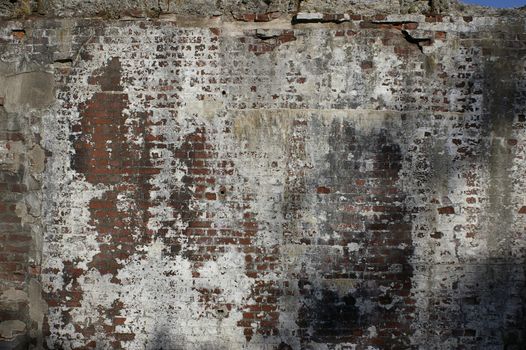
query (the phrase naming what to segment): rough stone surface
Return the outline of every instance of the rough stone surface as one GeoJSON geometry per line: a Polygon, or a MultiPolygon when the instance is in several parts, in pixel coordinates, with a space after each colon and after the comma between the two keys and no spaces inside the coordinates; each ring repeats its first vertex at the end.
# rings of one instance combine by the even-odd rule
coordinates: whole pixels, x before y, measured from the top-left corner
{"type": "Polygon", "coordinates": [[[10,339],[14,337],[18,333],[24,332],[26,327],[25,323],[18,320],[6,320],[8,321],[4,321],[0,322],[0,337],[4,338],[5,339],[10,339]]]}
{"type": "MultiPolygon", "coordinates": [[[[28,349],[523,349],[526,345],[526,179],[526,22],[520,11],[459,15],[448,2],[411,2],[365,1],[355,1],[355,13],[340,2],[204,2],[198,6],[181,2],[155,4],[188,11],[189,16],[167,15],[180,10],[157,10],[158,19],[118,19],[96,18],[30,18],[0,22],[0,306],[0,348],[28,349]],[[239,10],[225,15],[228,3],[239,10]]],[[[75,2],[23,3],[43,13],[93,15],[75,2]]]]}
{"type": "Polygon", "coordinates": [[[506,13],[518,13],[504,10],[499,10],[470,5],[456,0],[355,0],[351,1],[343,0],[123,0],[119,1],[91,0],[0,0],[0,17],[56,16],[61,17],[93,17],[116,18],[155,18],[168,14],[177,14],[187,16],[220,16],[231,19],[235,18],[239,19],[252,14],[284,16],[301,12],[320,12],[337,14],[350,13],[357,15],[370,15],[404,13],[447,14],[453,13],[466,15],[477,14],[492,15],[506,13]]]}

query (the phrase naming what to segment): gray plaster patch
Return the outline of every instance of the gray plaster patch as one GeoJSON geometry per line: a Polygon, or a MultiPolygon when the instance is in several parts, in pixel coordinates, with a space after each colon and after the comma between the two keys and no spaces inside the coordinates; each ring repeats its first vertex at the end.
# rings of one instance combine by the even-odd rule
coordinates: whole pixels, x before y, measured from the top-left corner
{"type": "Polygon", "coordinates": [[[19,112],[25,109],[30,108],[38,109],[47,107],[53,103],[55,97],[54,90],[54,78],[51,73],[43,72],[25,72],[4,77],[3,92],[5,96],[5,109],[10,112],[19,112]]]}
{"type": "Polygon", "coordinates": [[[9,339],[10,339],[19,334],[24,332],[26,328],[26,324],[24,322],[17,320],[8,320],[0,323],[0,338],[9,339]]]}

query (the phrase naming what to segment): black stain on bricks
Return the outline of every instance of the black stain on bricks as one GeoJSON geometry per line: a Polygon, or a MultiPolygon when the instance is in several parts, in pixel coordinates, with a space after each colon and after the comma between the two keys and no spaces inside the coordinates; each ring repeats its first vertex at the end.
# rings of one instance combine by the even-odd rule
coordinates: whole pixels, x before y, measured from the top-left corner
{"type": "Polygon", "coordinates": [[[311,340],[317,342],[333,342],[341,337],[349,336],[359,325],[359,318],[360,320],[359,310],[356,304],[356,300],[351,293],[341,296],[335,291],[328,289],[313,290],[309,295],[305,296],[306,302],[302,307],[299,312],[300,325],[306,328],[312,329],[311,340]]]}
{"type": "Polygon", "coordinates": [[[319,237],[316,243],[319,252],[311,262],[317,270],[315,275],[307,275],[297,283],[300,293],[298,319],[302,344],[317,342],[332,344],[351,342],[360,346],[380,346],[384,348],[403,348],[410,343],[410,321],[403,316],[411,312],[413,304],[410,294],[413,270],[409,260],[413,251],[411,234],[412,224],[406,203],[407,194],[403,191],[400,181],[403,157],[402,150],[393,132],[398,132],[382,125],[371,130],[361,130],[351,122],[334,120],[329,132],[329,152],[326,158],[329,166],[321,176],[330,190],[319,196],[319,208],[328,219],[319,225],[319,237]],[[348,249],[349,245],[355,245],[360,249],[348,249]]]}

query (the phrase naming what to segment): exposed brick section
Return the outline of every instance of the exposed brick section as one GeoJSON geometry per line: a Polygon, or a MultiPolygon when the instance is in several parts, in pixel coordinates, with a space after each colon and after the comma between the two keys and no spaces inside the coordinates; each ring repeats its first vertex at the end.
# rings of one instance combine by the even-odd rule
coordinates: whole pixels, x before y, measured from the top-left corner
{"type": "MultiPolygon", "coordinates": [[[[18,288],[23,288],[28,268],[28,261],[31,237],[30,231],[22,226],[22,220],[16,211],[17,204],[21,202],[27,192],[26,186],[21,184],[23,180],[23,175],[18,172],[14,174],[6,171],[0,171],[2,199],[0,203],[1,214],[0,215],[0,222],[2,233],[0,249],[0,279],[8,285],[18,288]]],[[[10,145],[4,143],[4,147],[10,145]]]]}
{"type": "MultiPolygon", "coordinates": [[[[149,216],[149,198],[150,188],[149,179],[160,172],[149,161],[149,147],[140,147],[128,142],[127,134],[139,135],[147,140],[147,114],[137,114],[138,123],[129,125],[125,111],[129,107],[128,94],[122,93],[121,76],[121,65],[118,57],[112,57],[105,66],[97,70],[88,78],[88,83],[98,86],[102,90],[80,107],[80,124],[72,125],[76,135],[74,143],[75,154],[72,158],[72,169],[84,175],[87,182],[97,185],[102,185],[107,189],[100,197],[91,199],[88,205],[91,219],[89,223],[95,228],[100,250],[87,265],[88,269],[96,269],[102,276],[111,275],[110,283],[119,285],[118,271],[140,246],[151,241],[152,234],[146,226],[149,216]]],[[[112,348],[121,349],[126,341],[134,340],[133,334],[120,333],[115,330],[114,318],[120,315],[120,310],[125,306],[119,301],[115,301],[110,309],[97,308],[98,321],[93,323],[87,328],[81,324],[74,324],[76,330],[84,336],[84,347],[90,348],[98,346],[97,341],[93,339],[97,333],[103,331],[108,339],[112,339],[112,348]]],[[[65,261],[65,266],[61,273],[63,279],[71,279],[74,287],[46,295],[47,303],[54,307],[67,307],[60,312],[67,315],[80,306],[84,297],[83,287],[77,281],[89,271],[79,266],[80,261],[65,261]]]]}
{"type": "MultiPolygon", "coordinates": [[[[41,345],[42,325],[36,317],[35,307],[41,306],[38,296],[38,281],[40,280],[42,248],[40,239],[43,231],[41,217],[41,198],[42,172],[45,166],[45,152],[41,145],[41,107],[38,103],[38,97],[29,99],[25,106],[21,106],[14,110],[13,103],[16,97],[24,98],[29,93],[16,86],[23,80],[31,82],[36,75],[42,80],[51,76],[46,74],[39,75],[38,69],[26,73],[22,80],[19,76],[9,77],[16,64],[12,58],[14,48],[23,52],[31,41],[25,30],[20,29],[20,25],[2,26],[0,49],[3,53],[0,75],[2,82],[2,91],[0,95],[0,330],[0,348],[9,349],[15,346],[22,348],[37,347],[41,345]],[[5,62],[6,57],[10,63],[5,62]]],[[[29,59],[41,58],[41,53],[36,47],[33,54],[27,54],[29,59]]],[[[40,87],[34,87],[32,94],[48,94],[40,87]]],[[[46,84],[53,84],[51,80],[46,84]]]]}

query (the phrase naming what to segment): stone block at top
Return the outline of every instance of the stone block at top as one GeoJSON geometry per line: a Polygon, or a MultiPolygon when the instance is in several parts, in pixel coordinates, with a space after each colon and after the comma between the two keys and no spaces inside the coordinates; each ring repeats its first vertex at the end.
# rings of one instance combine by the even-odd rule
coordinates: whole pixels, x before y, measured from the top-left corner
{"type": "Polygon", "coordinates": [[[247,15],[264,14],[272,14],[271,19],[286,15],[294,15],[298,13],[350,14],[363,15],[392,14],[439,14],[460,13],[466,15],[486,15],[496,12],[487,8],[463,4],[458,0],[325,0],[181,0],[177,1],[169,0],[23,0],[16,1],[10,0],[0,0],[0,17],[7,18],[21,18],[33,15],[42,15],[50,17],[100,17],[107,18],[156,17],[160,15],[169,14],[200,17],[222,16],[223,20],[233,20],[247,18],[247,15]]]}

